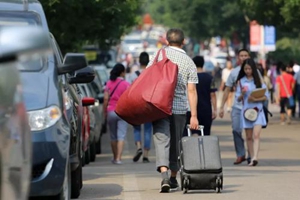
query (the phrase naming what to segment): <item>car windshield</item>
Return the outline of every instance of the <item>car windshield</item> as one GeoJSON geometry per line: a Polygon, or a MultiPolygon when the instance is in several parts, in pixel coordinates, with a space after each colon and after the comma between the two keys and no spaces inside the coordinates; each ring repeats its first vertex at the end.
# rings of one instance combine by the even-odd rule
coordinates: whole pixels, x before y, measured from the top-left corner
{"type": "MultiPolygon", "coordinates": [[[[36,14],[32,12],[22,12],[4,11],[0,11],[0,29],[4,27],[13,26],[30,26],[28,25],[35,26],[41,26],[41,22],[39,16],[36,14]]],[[[45,65],[46,58],[42,57],[37,57],[37,58],[26,61],[21,61],[19,65],[18,64],[18,69],[22,71],[38,71],[42,69],[45,65]]]]}
{"type": "Polygon", "coordinates": [[[124,40],[124,43],[127,44],[138,44],[142,43],[142,41],[138,39],[128,39],[124,40]]]}

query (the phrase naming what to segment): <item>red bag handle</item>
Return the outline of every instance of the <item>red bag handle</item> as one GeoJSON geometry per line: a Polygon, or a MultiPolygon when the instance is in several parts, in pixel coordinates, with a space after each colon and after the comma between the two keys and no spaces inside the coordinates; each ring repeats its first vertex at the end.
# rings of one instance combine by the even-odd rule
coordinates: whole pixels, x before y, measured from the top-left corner
{"type": "Polygon", "coordinates": [[[165,48],[161,48],[156,55],[155,59],[154,60],[156,64],[158,62],[158,58],[161,52],[162,52],[162,60],[166,59],[167,57],[166,58],[166,53],[165,48]]]}

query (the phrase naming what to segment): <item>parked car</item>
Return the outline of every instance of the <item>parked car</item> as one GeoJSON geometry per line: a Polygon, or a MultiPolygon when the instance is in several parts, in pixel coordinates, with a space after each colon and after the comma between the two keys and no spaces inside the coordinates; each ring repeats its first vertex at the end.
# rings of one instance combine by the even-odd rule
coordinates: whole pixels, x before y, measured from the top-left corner
{"type": "Polygon", "coordinates": [[[85,101],[85,103],[84,104],[88,106],[87,108],[87,112],[89,115],[90,129],[89,145],[89,149],[90,161],[95,161],[96,157],[96,155],[99,151],[99,149],[101,153],[101,135],[100,131],[102,122],[102,106],[100,105],[98,100],[92,97],[95,95],[89,86],[90,82],[89,84],[80,84],[79,87],[81,91],[81,92],[84,96],[83,101],[85,101]],[[92,98],[94,101],[94,103],[92,103],[92,98]],[[88,105],[86,101],[90,102],[89,103],[88,105]]]}
{"type": "Polygon", "coordinates": [[[0,110],[0,200],[4,200],[8,199],[13,200],[17,199],[22,200],[27,200],[28,196],[31,177],[32,151],[32,143],[26,110],[23,101],[21,80],[18,68],[22,68],[22,65],[19,60],[19,56],[28,61],[32,59],[28,53],[29,52],[42,55],[50,51],[50,45],[48,41],[48,34],[41,29],[34,27],[4,27],[0,24],[0,110]]]}
{"type": "MultiPolygon", "coordinates": [[[[54,38],[50,33],[49,40],[54,53],[48,56],[37,57],[34,61],[23,63],[23,70],[21,70],[21,78],[23,85],[24,100],[28,114],[33,144],[32,175],[30,195],[34,197],[47,196],[55,196],[56,199],[65,199],[76,198],[79,196],[82,185],[81,153],[81,116],[79,111],[72,106],[75,98],[70,99],[70,95],[65,94],[69,92],[70,84],[82,83],[91,81],[90,73],[86,72],[71,76],[73,72],[87,66],[85,58],[75,54],[67,54],[64,59],[54,38]],[[67,104],[68,100],[72,102],[70,109],[72,114],[68,116],[67,104]]],[[[43,27],[44,31],[49,32],[46,18],[41,4],[35,0],[18,1],[0,0],[0,18],[3,24],[12,26],[19,25],[25,26],[31,25],[43,27]]]]}
{"type": "Polygon", "coordinates": [[[97,75],[98,77],[96,81],[99,80],[101,81],[99,82],[98,83],[99,85],[100,83],[103,89],[109,79],[108,69],[105,66],[101,65],[94,65],[91,67],[93,67],[96,73],[96,77],[97,75]]]}

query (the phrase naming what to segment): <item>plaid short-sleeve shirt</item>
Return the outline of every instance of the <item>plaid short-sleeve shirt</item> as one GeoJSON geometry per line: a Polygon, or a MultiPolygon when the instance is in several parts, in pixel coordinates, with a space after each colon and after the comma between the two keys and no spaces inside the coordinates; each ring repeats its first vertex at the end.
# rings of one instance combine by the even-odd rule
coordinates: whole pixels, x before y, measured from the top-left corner
{"type": "MultiPolygon", "coordinates": [[[[172,110],[173,114],[185,114],[188,108],[187,101],[187,95],[186,93],[187,89],[187,85],[188,83],[192,83],[197,84],[198,82],[197,70],[195,65],[192,59],[187,55],[185,51],[179,48],[170,46],[165,48],[166,52],[166,56],[174,63],[178,65],[178,75],[177,84],[175,89],[175,93],[173,102],[173,106],[172,110]]],[[[156,56],[157,52],[153,57],[150,62],[149,61],[148,67],[152,65],[156,56]]],[[[161,52],[158,58],[158,61],[162,60],[162,54],[161,52]]]]}

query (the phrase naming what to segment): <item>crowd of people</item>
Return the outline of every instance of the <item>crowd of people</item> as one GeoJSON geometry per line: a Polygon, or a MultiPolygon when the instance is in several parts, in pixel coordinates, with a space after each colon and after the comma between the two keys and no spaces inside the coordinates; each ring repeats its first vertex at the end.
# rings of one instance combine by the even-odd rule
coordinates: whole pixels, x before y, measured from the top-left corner
{"type": "MultiPolygon", "coordinates": [[[[233,66],[231,59],[227,59],[226,67],[222,73],[222,81],[219,90],[223,91],[223,95],[221,105],[217,114],[217,106],[216,93],[218,89],[214,82],[214,77],[203,70],[204,60],[202,56],[189,57],[183,49],[184,43],[184,35],[181,29],[170,29],[167,33],[168,44],[165,48],[167,58],[178,65],[178,76],[173,103],[172,115],[156,121],[133,127],[134,138],[136,146],[136,154],[132,156],[133,162],[138,162],[143,154],[143,162],[150,162],[148,155],[151,148],[152,134],[156,153],[156,170],[162,175],[161,192],[168,192],[172,189],[176,189],[179,185],[176,178],[180,167],[178,162],[179,140],[187,135],[185,126],[190,123],[193,135],[199,135],[198,124],[204,125],[204,135],[210,135],[212,123],[218,114],[220,118],[224,117],[225,104],[227,103],[227,112],[231,114],[232,130],[235,149],[237,157],[233,164],[238,165],[247,160],[249,167],[258,165],[261,130],[267,126],[268,102],[280,104],[281,123],[291,123],[291,119],[295,114],[295,96],[300,97],[300,71],[291,70],[292,63],[288,67],[281,62],[267,69],[255,63],[247,49],[239,49],[238,54],[238,60],[239,66],[233,66]],[[256,97],[252,97],[252,92],[258,89],[264,89],[263,95],[256,97]],[[244,114],[249,111],[256,112],[255,117],[244,114]],[[243,130],[245,130],[247,149],[244,145],[243,130]],[[144,131],[143,142],[141,135],[142,130],[144,131]]],[[[122,164],[122,152],[128,124],[114,112],[118,100],[122,94],[139,76],[146,67],[150,67],[154,61],[155,56],[150,61],[148,53],[144,52],[140,54],[138,69],[126,74],[126,67],[122,64],[116,64],[110,75],[110,79],[106,85],[103,109],[108,122],[111,140],[111,146],[113,154],[112,163],[117,164],[122,164]]],[[[163,56],[159,55],[158,60],[163,56]]]]}

